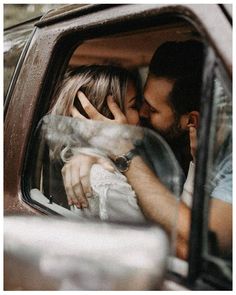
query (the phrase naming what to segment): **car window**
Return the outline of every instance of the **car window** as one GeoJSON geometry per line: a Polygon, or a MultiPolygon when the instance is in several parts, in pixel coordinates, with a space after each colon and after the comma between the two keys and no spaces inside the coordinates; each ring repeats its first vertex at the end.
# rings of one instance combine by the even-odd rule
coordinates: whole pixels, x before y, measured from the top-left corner
{"type": "Polygon", "coordinates": [[[158,135],[152,131],[144,128],[124,125],[109,124],[90,120],[81,120],[64,116],[48,115],[42,119],[38,128],[38,150],[36,156],[38,170],[32,183],[31,195],[32,201],[47,207],[62,215],[73,217],[80,219],[87,218],[99,218],[105,221],[128,222],[136,222],[141,223],[146,221],[138,206],[134,191],[125,178],[116,168],[112,159],[112,154],[119,154],[118,142],[124,140],[131,140],[136,147],[139,154],[149,167],[173,193],[176,197],[176,202],[178,202],[182,187],[183,179],[182,171],[172,152],[164,140],[158,135]],[[79,154],[100,157],[107,160],[114,168],[114,173],[107,170],[101,165],[93,165],[90,174],[90,180],[94,196],[89,201],[89,209],[79,210],[74,206],[69,206],[62,173],[62,169],[71,157],[79,154]],[[114,207],[116,203],[123,211],[117,211],[114,207]]]}
{"type": "Polygon", "coordinates": [[[223,259],[224,263],[220,266],[226,276],[230,281],[232,277],[231,269],[232,265],[232,104],[231,87],[226,84],[222,74],[220,68],[216,67],[215,72],[215,77],[213,87],[213,104],[209,146],[209,154],[207,166],[207,177],[205,189],[205,193],[209,197],[208,212],[208,229],[207,242],[205,245],[205,254],[208,261],[214,261],[218,266],[220,262],[219,258],[223,259]],[[217,224],[213,227],[213,219],[217,220],[217,224]]]}
{"type": "MultiPolygon", "coordinates": [[[[136,192],[127,184],[129,194],[125,192],[125,200],[132,212],[126,211],[126,206],[122,203],[118,214],[112,206],[108,210],[104,207],[106,202],[99,203],[99,209],[97,200],[91,200],[90,206],[95,210],[92,217],[90,210],[81,210],[73,206],[69,206],[66,190],[63,180],[62,170],[66,163],[66,159],[76,152],[75,146],[83,144],[81,148],[81,153],[100,154],[104,157],[109,158],[106,149],[99,147],[99,142],[91,143],[87,137],[90,131],[95,135],[104,127],[103,135],[109,136],[110,131],[113,136],[110,140],[101,137],[101,141],[105,141],[108,147],[112,145],[115,150],[119,137],[114,134],[132,136],[134,145],[138,140],[137,136],[141,134],[142,144],[139,148],[142,150],[142,158],[152,170],[173,194],[175,204],[172,217],[174,221],[171,225],[171,234],[172,238],[171,255],[176,257],[176,233],[179,198],[182,192],[185,176],[170,148],[162,138],[151,130],[126,126],[115,127],[109,124],[103,125],[98,122],[87,121],[83,123],[69,117],[51,115],[42,118],[32,142],[34,146],[31,150],[30,160],[27,166],[26,171],[28,185],[27,191],[24,195],[24,200],[33,207],[47,214],[58,214],[63,216],[80,220],[88,218],[99,218],[105,221],[108,215],[107,211],[112,212],[114,218],[111,222],[147,222],[135,198],[136,192]],[[70,144],[67,151],[64,145],[70,144]],[[55,153],[54,146],[58,147],[55,153]]],[[[72,53],[68,48],[67,65],[58,75],[57,82],[53,84],[55,89],[51,91],[51,95],[46,102],[47,91],[44,97],[45,101],[40,111],[46,108],[46,104],[53,106],[55,97],[55,91],[70,71],[76,70],[80,66],[93,64],[119,66],[127,69],[133,73],[142,86],[144,86],[148,71],[148,67],[153,54],[162,43],[169,41],[183,41],[200,38],[195,28],[187,22],[181,19],[174,19],[170,22],[162,23],[160,27],[152,25],[151,27],[127,30],[123,28],[125,32],[118,32],[93,38],[81,37],[78,33],[77,45],[72,53]]],[[[120,199],[120,194],[117,194],[117,180],[110,176],[109,181],[114,184],[110,189],[117,198],[117,203],[120,199]]],[[[107,173],[99,167],[95,167],[91,174],[101,176],[107,173]]],[[[103,193],[105,200],[107,196],[106,189],[103,193]]],[[[173,261],[169,267],[173,269],[173,261]]],[[[186,265],[183,273],[187,273],[186,265]]],[[[178,272],[178,265],[175,270],[178,272]]],[[[58,61],[55,54],[54,58],[58,61]]],[[[56,81],[55,77],[52,82],[56,81]]],[[[63,40],[59,41],[63,44],[63,40]]]]}

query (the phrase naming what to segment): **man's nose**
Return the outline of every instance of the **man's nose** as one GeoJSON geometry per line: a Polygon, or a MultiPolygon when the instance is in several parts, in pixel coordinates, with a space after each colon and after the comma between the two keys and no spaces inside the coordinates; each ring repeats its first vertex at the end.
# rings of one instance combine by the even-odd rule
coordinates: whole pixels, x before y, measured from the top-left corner
{"type": "Polygon", "coordinates": [[[148,119],[149,117],[149,106],[144,102],[141,107],[139,113],[139,115],[140,117],[148,119]]]}

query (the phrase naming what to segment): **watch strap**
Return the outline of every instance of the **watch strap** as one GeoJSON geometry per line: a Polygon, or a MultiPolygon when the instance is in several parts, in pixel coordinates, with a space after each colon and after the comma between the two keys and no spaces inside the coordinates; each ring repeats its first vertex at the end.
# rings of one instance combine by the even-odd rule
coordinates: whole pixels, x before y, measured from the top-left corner
{"type": "Polygon", "coordinates": [[[124,155],[127,159],[127,160],[131,161],[133,158],[139,154],[138,150],[135,146],[135,148],[131,149],[129,152],[124,155]]]}

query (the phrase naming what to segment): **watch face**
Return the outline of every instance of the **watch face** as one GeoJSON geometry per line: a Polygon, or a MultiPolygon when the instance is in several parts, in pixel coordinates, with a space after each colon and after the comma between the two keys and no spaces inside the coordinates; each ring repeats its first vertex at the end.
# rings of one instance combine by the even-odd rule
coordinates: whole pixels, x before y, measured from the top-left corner
{"type": "Polygon", "coordinates": [[[120,172],[124,172],[128,170],[129,164],[129,160],[124,156],[120,156],[115,159],[115,164],[118,169],[120,172]]]}

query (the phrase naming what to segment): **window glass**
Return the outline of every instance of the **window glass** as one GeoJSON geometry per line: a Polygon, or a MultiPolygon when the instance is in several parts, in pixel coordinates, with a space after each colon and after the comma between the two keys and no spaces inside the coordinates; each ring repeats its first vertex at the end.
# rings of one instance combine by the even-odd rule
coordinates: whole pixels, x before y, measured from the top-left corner
{"type": "Polygon", "coordinates": [[[113,155],[120,154],[119,149],[119,141],[131,141],[137,149],[139,154],[147,165],[172,192],[176,197],[176,203],[181,192],[181,186],[183,181],[181,169],[171,150],[165,142],[160,136],[148,129],[132,126],[111,124],[88,120],[81,120],[63,116],[48,115],[43,118],[39,127],[39,149],[36,154],[38,171],[32,184],[31,198],[42,205],[46,205],[49,208],[60,214],[73,217],[75,214],[79,218],[97,218],[107,221],[132,222],[145,222],[145,219],[138,205],[134,190],[128,183],[126,177],[117,170],[112,159],[113,155]],[[93,156],[108,160],[114,169],[113,173],[107,170],[101,165],[93,165],[90,174],[90,180],[93,191],[93,196],[88,198],[89,204],[89,209],[80,210],[74,206],[69,206],[68,199],[64,184],[65,180],[62,175],[62,168],[70,159],[78,154],[93,156]]]}
{"type": "Polygon", "coordinates": [[[230,258],[232,254],[232,100],[230,92],[224,83],[217,68],[215,75],[213,95],[214,93],[213,101],[212,124],[211,123],[209,158],[207,175],[206,192],[210,197],[209,202],[209,218],[208,225],[209,229],[208,254],[219,257],[230,258]]]}
{"type": "MultiPolygon", "coordinates": [[[[96,166],[90,173],[90,181],[93,185],[93,191],[100,186],[96,184],[97,178],[104,183],[103,177],[110,182],[98,193],[98,197],[89,198],[89,206],[93,211],[70,206],[69,202],[68,191],[62,171],[70,158],[74,155],[81,154],[89,154],[94,157],[101,156],[111,161],[111,151],[115,155],[124,153],[118,149],[120,140],[125,139],[131,139],[133,144],[138,146],[143,160],[156,175],[154,183],[162,182],[169,197],[161,202],[158,214],[161,221],[149,216],[149,220],[153,220],[167,230],[170,236],[173,232],[172,254],[186,258],[186,249],[188,245],[176,241],[181,239],[176,231],[177,224],[178,202],[183,189],[183,184],[186,177],[179,163],[186,162],[183,154],[189,150],[189,146],[182,150],[181,145],[186,144],[185,140],[188,136],[185,132],[183,141],[172,140],[172,150],[156,131],[135,127],[139,122],[138,112],[140,107],[136,103],[140,103],[143,96],[143,89],[140,90],[146,83],[150,62],[154,53],[158,47],[169,41],[177,41],[196,40],[198,36],[195,29],[189,24],[181,20],[159,27],[154,27],[114,34],[109,36],[103,36],[86,40],[78,40],[79,45],[74,51],[69,61],[65,74],[61,73],[58,79],[57,85],[51,98],[51,105],[49,109],[49,113],[56,109],[54,113],[43,118],[38,130],[37,144],[35,145],[36,169],[29,165],[31,180],[29,201],[35,206],[61,215],[79,219],[96,218],[108,221],[129,222],[147,222],[136,198],[137,193],[122,174],[106,176],[107,172],[96,166]],[[133,123],[134,126],[128,125],[103,124],[98,121],[94,122],[90,120],[80,121],[72,118],[67,112],[70,101],[86,118],[86,112],[76,99],[78,94],[63,90],[63,86],[70,80],[71,74],[81,70],[87,66],[105,66],[120,67],[130,71],[131,79],[137,87],[137,94],[133,97],[136,104],[130,104],[127,108],[129,112],[137,114],[137,122],[133,123]],[[61,101],[57,104],[61,89],[71,100],[65,105],[61,106],[61,101]],[[115,202],[108,201],[114,197],[119,205],[115,206],[115,202]],[[184,244],[179,255],[176,245],[181,247],[184,244]],[[125,187],[118,182],[126,183],[125,187]],[[54,108],[56,104],[58,108],[54,108]]],[[[92,87],[93,92],[82,84],[80,89],[89,99],[95,107],[107,107],[106,101],[102,101],[102,97],[93,90],[97,87],[92,87]]],[[[155,189],[149,193],[154,198],[155,189]]],[[[63,101],[67,101],[66,95],[62,95],[63,101]]],[[[140,179],[144,187],[149,185],[140,179]]],[[[112,89],[109,93],[120,93],[112,89]]],[[[158,197],[159,190],[155,197],[155,204],[158,197]]],[[[111,114],[103,116],[113,118],[111,114]]],[[[103,91],[103,86],[97,88],[103,91]]],[[[80,187],[73,188],[80,191],[80,187]]],[[[155,209],[153,200],[153,206],[148,206],[155,209]]],[[[115,168],[113,162],[109,163],[115,168]]],[[[176,130],[170,130],[175,134],[176,130]]],[[[70,175],[76,175],[72,171],[70,175]]],[[[128,82],[125,87],[129,87],[128,82]]]]}

